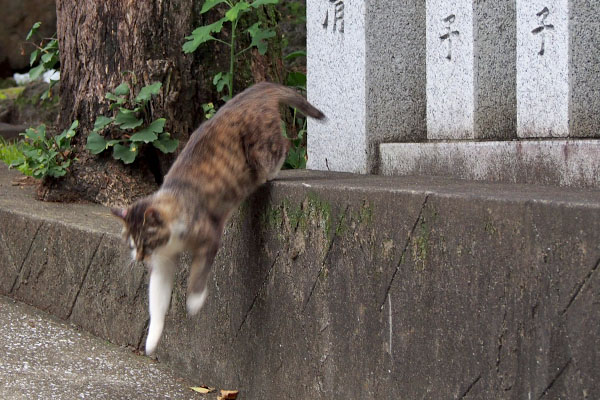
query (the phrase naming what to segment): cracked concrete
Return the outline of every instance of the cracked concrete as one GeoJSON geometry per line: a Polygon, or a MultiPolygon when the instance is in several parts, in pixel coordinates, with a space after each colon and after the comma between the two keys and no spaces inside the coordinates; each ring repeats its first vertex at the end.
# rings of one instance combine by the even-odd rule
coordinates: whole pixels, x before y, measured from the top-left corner
{"type": "Polygon", "coordinates": [[[571,365],[572,359],[569,359],[565,364],[564,366],[559,369],[557,373],[542,392],[538,398],[538,400],[539,400],[545,397],[551,390],[554,385],[559,379],[570,365],[571,365]]]}
{"type": "Polygon", "coordinates": [[[239,327],[237,331],[239,335],[239,333],[244,325],[245,322],[257,301],[263,290],[263,288],[265,284],[269,278],[274,267],[278,259],[279,254],[278,253],[274,260],[267,272],[262,284],[254,297],[250,306],[246,312],[239,327]]]}
{"type": "Polygon", "coordinates": [[[393,273],[386,290],[383,301],[381,303],[380,310],[384,310],[383,309],[385,302],[385,298],[388,296],[396,275],[400,269],[401,265],[405,258],[407,250],[412,241],[413,236],[416,229],[419,223],[422,219],[423,212],[427,204],[429,197],[428,193],[424,198],[424,199],[416,219],[408,235],[403,249],[401,254],[399,263],[393,273]]]}
{"type": "Polygon", "coordinates": [[[95,258],[97,252],[104,237],[104,234],[102,234],[99,239],[96,247],[90,258],[90,260],[85,269],[85,270],[81,284],[78,289],[75,295],[75,299],[73,301],[68,314],[65,319],[69,319],[70,318],[72,314],[82,288],[84,283],[86,280],[89,273],[90,268],[95,258]]]}
{"type": "MultiPolygon", "coordinates": [[[[157,352],[158,359],[199,382],[239,389],[251,400],[270,397],[302,399],[441,398],[501,399],[524,398],[600,398],[600,368],[597,362],[600,345],[600,276],[597,272],[600,255],[600,191],[533,186],[472,183],[436,178],[387,178],[305,171],[287,172],[247,200],[228,225],[209,280],[209,296],[203,310],[192,319],[185,314],[185,286],[190,257],[182,257],[163,337],[157,352]]],[[[7,174],[0,169],[0,263],[0,276],[11,284],[16,276],[32,276],[10,295],[46,309],[93,334],[117,344],[140,348],[147,328],[147,273],[144,266],[130,261],[127,247],[120,241],[120,227],[105,207],[38,203],[27,197],[32,192],[10,186],[7,174]],[[31,242],[32,247],[22,272],[17,271],[31,242]]],[[[2,293],[9,294],[8,285],[0,282],[2,293]]]]}
{"type": "Polygon", "coordinates": [[[479,381],[481,378],[481,374],[477,376],[477,377],[467,388],[464,393],[460,395],[459,399],[463,399],[467,397],[473,388],[479,381]]]}
{"type": "Polygon", "coordinates": [[[578,297],[587,283],[595,272],[597,271],[600,266],[600,260],[598,260],[595,265],[589,272],[580,284],[577,286],[573,295],[570,299],[569,302],[566,307],[562,310],[561,314],[565,314],[578,297]]]}

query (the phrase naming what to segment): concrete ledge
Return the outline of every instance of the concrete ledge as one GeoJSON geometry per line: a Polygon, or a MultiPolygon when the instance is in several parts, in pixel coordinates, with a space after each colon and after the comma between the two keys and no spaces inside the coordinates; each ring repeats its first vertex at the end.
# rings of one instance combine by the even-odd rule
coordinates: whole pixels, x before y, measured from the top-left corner
{"type": "Polygon", "coordinates": [[[445,176],[463,179],[535,184],[578,187],[600,187],[600,140],[549,140],[543,141],[461,142],[409,143],[392,143],[380,145],[381,170],[384,175],[430,175],[445,176]]]}
{"type": "MultiPolygon", "coordinates": [[[[246,399],[281,398],[287,399],[460,398],[599,398],[600,293],[600,191],[454,181],[439,178],[371,177],[303,171],[287,173],[249,199],[230,222],[211,275],[209,300],[197,318],[185,316],[184,298],[187,263],[183,259],[157,358],[188,375],[195,382],[240,389],[246,399]]],[[[48,310],[114,343],[141,346],[145,332],[147,276],[142,265],[127,262],[127,248],[119,243],[119,225],[102,206],[37,203],[26,191],[10,186],[10,177],[0,168],[0,268],[2,293],[48,310]]]]}

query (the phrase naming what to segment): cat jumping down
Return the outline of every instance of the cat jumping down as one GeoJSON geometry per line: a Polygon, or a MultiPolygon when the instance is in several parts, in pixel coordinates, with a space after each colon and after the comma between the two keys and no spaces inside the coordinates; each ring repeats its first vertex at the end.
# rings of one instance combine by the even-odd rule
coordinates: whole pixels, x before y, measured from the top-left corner
{"type": "Polygon", "coordinates": [[[112,209],[113,214],[120,218],[124,224],[123,234],[132,250],[132,256],[139,261],[148,261],[150,270],[149,295],[150,324],[145,349],[148,355],[155,351],[163,330],[165,317],[169,307],[177,257],[183,251],[189,251],[192,257],[187,290],[187,310],[190,315],[197,314],[207,298],[207,278],[219,246],[224,227],[233,212],[243,200],[265,182],[275,177],[284,162],[291,142],[282,135],[279,105],[286,104],[294,107],[309,117],[323,119],[325,115],[307,102],[305,98],[292,89],[280,85],[264,82],[252,86],[229,101],[210,119],[201,124],[193,134],[165,177],[160,189],[153,194],[136,202],[127,209],[112,209]]]}

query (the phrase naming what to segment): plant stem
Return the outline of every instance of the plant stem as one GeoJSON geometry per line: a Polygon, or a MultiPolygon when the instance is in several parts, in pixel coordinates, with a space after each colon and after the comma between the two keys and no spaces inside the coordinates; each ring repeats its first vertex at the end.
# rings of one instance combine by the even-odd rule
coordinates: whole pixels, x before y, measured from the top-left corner
{"type": "Polygon", "coordinates": [[[250,46],[248,47],[243,50],[242,50],[236,54],[236,58],[237,57],[244,53],[252,48],[252,46],[250,46]]]}
{"type": "Polygon", "coordinates": [[[230,57],[229,80],[229,86],[228,84],[229,92],[229,98],[231,99],[233,96],[233,78],[235,63],[235,47],[236,31],[238,20],[237,18],[236,20],[232,21],[231,45],[230,50],[230,57]]]}
{"type": "Polygon", "coordinates": [[[213,39],[217,42],[219,42],[227,46],[231,46],[229,45],[231,44],[224,41],[217,38],[213,39]]]}

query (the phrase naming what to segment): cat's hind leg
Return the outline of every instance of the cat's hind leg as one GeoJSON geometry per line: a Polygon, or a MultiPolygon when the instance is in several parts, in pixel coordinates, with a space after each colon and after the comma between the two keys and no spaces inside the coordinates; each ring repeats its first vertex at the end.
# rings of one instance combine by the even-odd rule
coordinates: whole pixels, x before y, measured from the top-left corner
{"type": "Polygon", "coordinates": [[[209,273],[218,249],[218,240],[210,240],[199,245],[198,249],[194,253],[189,275],[188,279],[187,302],[187,310],[189,315],[193,316],[201,309],[204,304],[208,294],[207,282],[209,273]]]}
{"type": "Polygon", "coordinates": [[[175,267],[175,256],[170,257],[157,254],[153,254],[151,261],[152,265],[149,284],[149,305],[150,321],[147,339],[145,348],[146,354],[150,355],[155,351],[162,334],[166,314],[168,310],[172,291],[175,267]]]}

